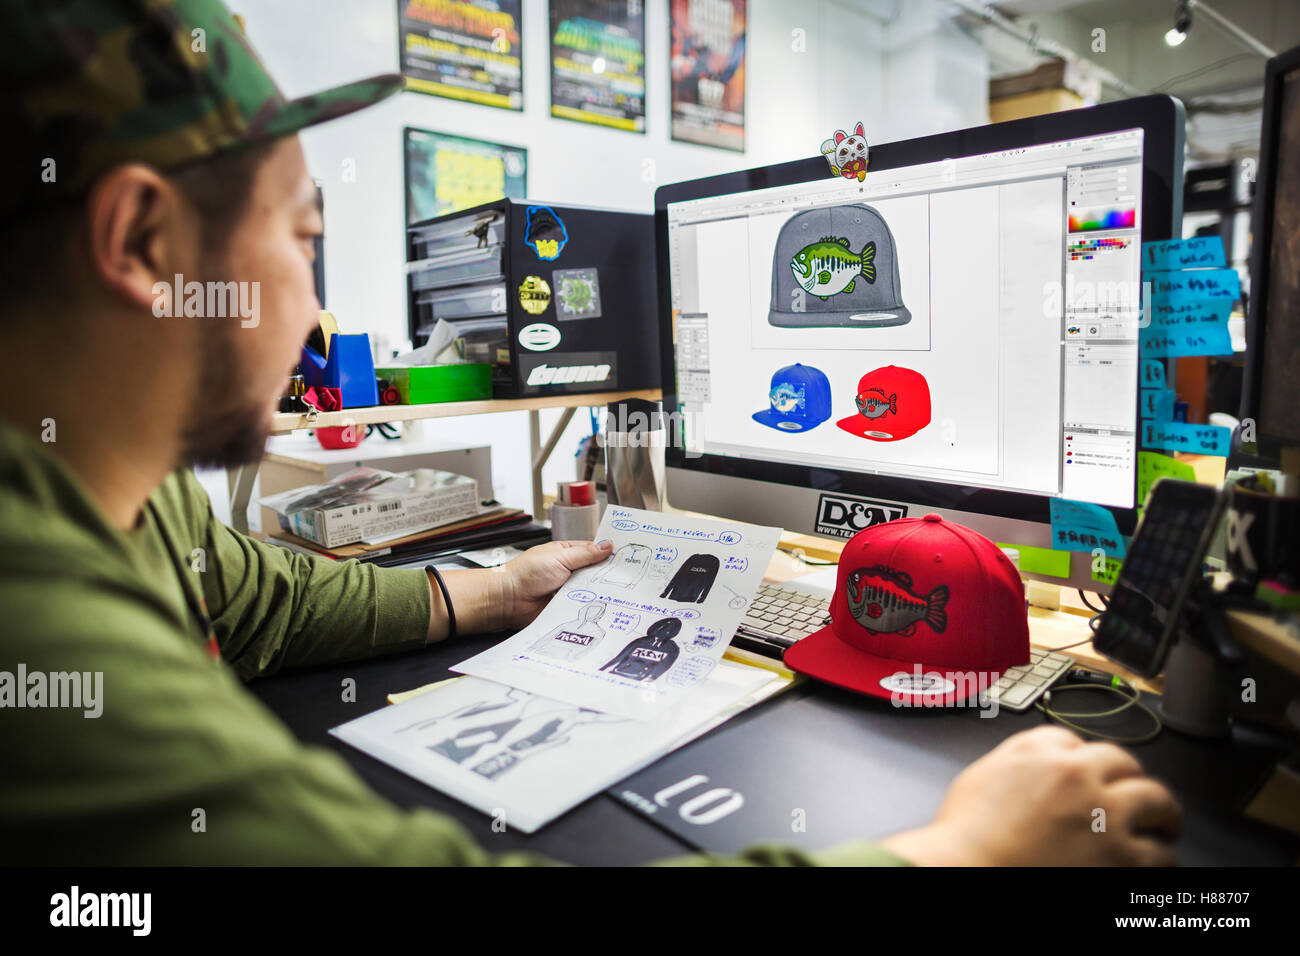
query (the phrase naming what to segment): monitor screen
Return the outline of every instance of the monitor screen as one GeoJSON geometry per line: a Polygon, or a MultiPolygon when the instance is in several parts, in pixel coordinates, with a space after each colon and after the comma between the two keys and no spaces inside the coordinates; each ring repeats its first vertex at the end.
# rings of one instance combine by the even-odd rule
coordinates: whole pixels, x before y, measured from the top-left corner
{"type": "Polygon", "coordinates": [[[717,455],[1071,499],[1132,509],[1137,451],[1143,129],[1135,128],[865,173],[864,179],[838,177],[668,203],[666,211],[677,398],[686,456],[717,455]]]}

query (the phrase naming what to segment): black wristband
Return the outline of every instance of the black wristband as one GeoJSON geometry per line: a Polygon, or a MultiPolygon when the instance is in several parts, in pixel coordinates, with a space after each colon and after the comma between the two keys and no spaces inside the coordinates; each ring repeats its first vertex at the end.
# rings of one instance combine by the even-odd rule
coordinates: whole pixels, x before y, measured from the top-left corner
{"type": "Polygon", "coordinates": [[[430,564],[426,569],[427,573],[433,576],[437,583],[443,597],[447,610],[449,624],[448,639],[454,638],[456,634],[456,622],[455,613],[446,584],[437,568],[430,564]]]}

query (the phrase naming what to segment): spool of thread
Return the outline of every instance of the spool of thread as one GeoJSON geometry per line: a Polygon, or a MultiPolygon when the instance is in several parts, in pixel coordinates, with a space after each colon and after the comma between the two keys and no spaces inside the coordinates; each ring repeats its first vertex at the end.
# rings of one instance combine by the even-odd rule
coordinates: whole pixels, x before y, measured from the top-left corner
{"type": "Polygon", "coordinates": [[[594,483],[589,481],[563,482],[558,487],[558,497],[551,509],[552,540],[594,540],[599,526],[599,508],[596,503],[594,483]]]}

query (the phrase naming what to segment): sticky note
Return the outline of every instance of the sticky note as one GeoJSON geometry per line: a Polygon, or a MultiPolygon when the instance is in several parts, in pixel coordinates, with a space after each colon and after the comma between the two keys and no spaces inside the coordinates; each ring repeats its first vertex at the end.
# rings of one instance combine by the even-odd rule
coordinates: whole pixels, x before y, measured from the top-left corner
{"type": "Polygon", "coordinates": [[[1236,269],[1215,269],[1190,270],[1181,272],[1153,273],[1144,280],[1149,284],[1152,298],[1164,297],[1169,300],[1220,298],[1235,300],[1240,298],[1240,279],[1236,269]]]}
{"type": "Polygon", "coordinates": [[[1052,531],[1052,547],[1057,550],[1078,551],[1091,551],[1100,547],[1108,556],[1125,557],[1125,540],[1118,530],[1114,515],[1105,507],[1094,504],[1063,499],[1053,499],[1049,502],[1052,531]]]}
{"type": "Polygon", "coordinates": [[[1231,336],[1225,321],[1224,325],[1201,328],[1186,328],[1163,330],[1150,326],[1139,330],[1140,353],[1143,357],[1160,356],[1164,357],[1203,355],[1225,356],[1233,354],[1231,336]]]}
{"type": "Polygon", "coordinates": [[[1177,451],[1226,457],[1230,449],[1231,431],[1224,427],[1177,422],[1160,422],[1153,420],[1142,420],[1141,426],[1142,436],[1141,444],[1144,448],[1177,451]]]}
{"type": "Polygon", "coordinates": [[[1195,471],[1189,464],[1156,452],[1146,451],[1138,451],[1137,456],[1137,501],[1139,505],[1144,505],[1150,487],[1159,477],[1168,477],[1182,480],[1195,481],[1195,471]]]}
{"type": "Polygon", "coordinates": [[[1061,551],[1012,543],[998,542],[996,546],[1017,549],[1019,553],[1019,569],[1024,572],[1063,578],[1068,578],[1070,574],[1070,555],[1068,551],[1061,551]]]}
{"type": "Polygon", "coordinates": [[[1226,325],[1232,310],[1233,301],[1226,298],[1171,298],[1165,295],[1152,295],[1149,325],[1164,329],[1184,327],[1201,327],[1209,325],[1226,325]]]}
{"type": "Polygon", "coordinates": [[[1204,268],[1222,268],[1226,266],[1225,253],[1221,237],[1217,235],[1187,239],[1154,241],[1142,243],[1142,270],[1146,272],[1169,271],[1204,268]]]}
{"type": "Polygon", "coordinates": [[[1107,557],[1093,563],[1091,576],[1093,580],[1110,585],[1114,585],[1123,562],[1117,558],[1107,557]]]}
{"type": "Polygon", "coordinates": [[[1166,384],[1164,364],[1160,359],[1141,359],[1141,371],[1140,384],[1142,388],[1162,387],[1166,384]]]}
{"type": "Polygon", "coordinates": [[[1172,389],[1160,388],[1141,388],[1140,393],[1140,403],[1141,417],[1145,419],[1150,418],[1159,421],[1168,421],[1173,419],[1175,400],[1175,394],[1172,389]]]}
{"type": "Polygon", "coordinates": [[[1144,358],[1153,355],[1171,356],[1188,355],[1232,355],[1231,336],[1227,328],[1233,302],[1226,298],[1170,298],[1165,295],[1152,295],[1139,336],[1141,352],[1144,358]]]}

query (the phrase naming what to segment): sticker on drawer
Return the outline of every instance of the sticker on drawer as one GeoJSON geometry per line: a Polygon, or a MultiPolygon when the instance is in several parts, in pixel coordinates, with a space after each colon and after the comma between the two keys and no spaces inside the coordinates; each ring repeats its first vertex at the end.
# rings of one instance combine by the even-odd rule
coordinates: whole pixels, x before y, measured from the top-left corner
{"type": "Polygon", "coordinates": [[[547,351],[554,348],[559,344],[561,337],[560,330],[553,325],[545,323],[533,323],[520,330],[518,337],[519,344],[524,348],[531,351],[547,351]]]}

